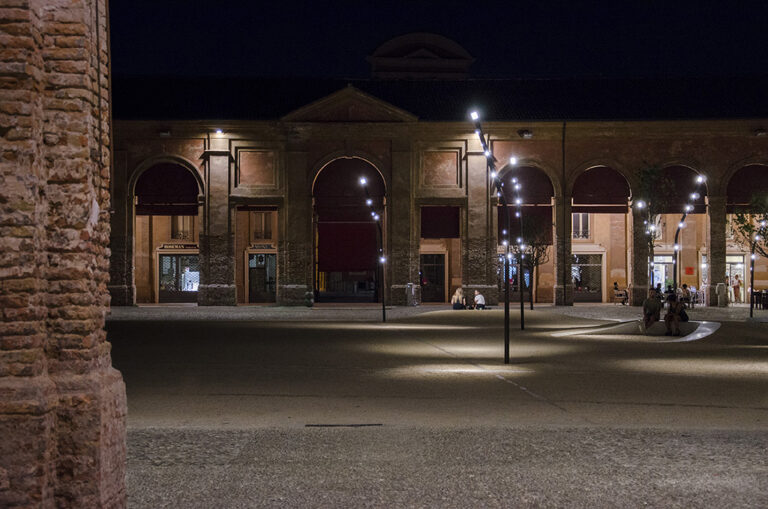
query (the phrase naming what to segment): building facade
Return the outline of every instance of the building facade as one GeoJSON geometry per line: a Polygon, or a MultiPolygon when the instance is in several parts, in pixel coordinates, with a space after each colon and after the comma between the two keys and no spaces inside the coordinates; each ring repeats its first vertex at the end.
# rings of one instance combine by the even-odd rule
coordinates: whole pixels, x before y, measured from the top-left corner
{"type": "MultiPolygon", "coordinates": [[[[756,192],[768,193],[768,120],[761,109],[702,111],[686,106],[656,106],[635,120],[649,99],[637,99],[626,109],[619,100],[608,113],[580,110],[579,92],[546,83],[456,79],[457,68],[466,69],[472,58],[453,49],[455,58],[444,56],[450,79],[441,80],[433,52],[413,49],[397,52],[397,43],[373,54],[379,79],[344,84],[323,82],[321,96],[302,86],[270,92],[257,82],[254,96],[245,85],[228,83],[221,92],[206,95],[207,104],[175,116],[172,105],[116,116],[113,191],[111,290],[113,304],[195,301],[202,305],[230,305],[265,302],[289,305],[304,304],[310,296],[319,301],[377,301],[385,291],[387,303],[447,302],[456,287],[482,292],[490,304],[498,301],[503,284],[501,232],[504,224],[498,197],[493,195],[487,160],[467,113],[478,107],[501,177],[522,183],[522,221],[534,221],[550,246],[542,264],[533,271],[511,272],[513,287],[521,280],[536,301],[567,305],[580,301],[611,302],[614,282],[630,290],[632,301],[639,305],[651,283],[684,283],[701,291],[702,301],[714,303],[715,285],[741,277],[740,300],[746,301],[749,277],[749,249],[737,244],[729,229],[729,214],[756,192]],[[656,239],[653,259],[649,258],[647,217],[635,206],[640,200],[641,172],[656,167],[671,181],[677,195],[651,229],[656,239]],[[427,79],[416,79],[413,62],[407,62],[408,80],[391,80],[398,60],[431,55],[427,79]],[[366,198],[379,213],[383,233],[379,239],[366,198]],[[677,227],[687,202],[693,205],[675,242],[677,227]],[[236,97],[251,96],[234,111],[218,106],[238,101],[236,97]],[[560,112],[548,96],[569,107],[560,112]],[[358,184],[361,177],[367,178],[367,190],[358,184]],[[680,260],[672,258],[677,244],[680,260]],[[504,103],[514,95],[517,104],[504,103]],[[550,110],[536,109],[545,102],[550,110]]],[[[768,288],[768,263],[757,260],[754,288],[768,288]]],[[[415,39],[428,48],[431,39],[415,39]]]]}

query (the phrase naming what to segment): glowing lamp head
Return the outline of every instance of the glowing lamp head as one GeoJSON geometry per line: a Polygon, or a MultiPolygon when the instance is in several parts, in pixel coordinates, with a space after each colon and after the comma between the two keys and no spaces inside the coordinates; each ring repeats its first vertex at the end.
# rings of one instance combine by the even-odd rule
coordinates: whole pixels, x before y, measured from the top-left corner
{"type": "Polygon", "coordinates": [[[380,216],[377,214],[376,213],[373,217],[375,221],[379,221],[380,220],[380,216]]]}
{"type": "Polygon", "coordinates": [[[519,181],[518,180],[516,177],[513,177],[511,180],[512,183],[515,184],[519,181]]]}
{"type": "Polygon", "coordinates": [[[517,239],[517,243],[520,244],[522,244],[522,238],[518,237],[517,239]]]}
{"type": "Polygon", "coordinates": [[[368,198],[367,200],[366,198],[366,205],[371,206],[373,203],[372,199],[368,198]]]}
{"type": "Polygon", "coordinates": [[[756,255],[755,254],[751,254],[751,260],[755,260],[756,259],[756,255]]]}
{"type": "Polygon", "coordinates": [[[510,164],[514,166],[517,165],[517,157],[513,156],[511,156],[509,162],[510,160],[510,164]]]}
{"type": "Polygon", "coordinates": [[[695,192],[693,193],[690,194],[691,199],[695,200],[699,198],[700,198],[700,194],[695,192]]]}
{"type": "Polygon", "coordinates": [[[379,262],[383,264],[386,262],[386,257],[382,256],[379,258],[379,262]]]}
{"type": "Polygon", "coordinates": [[[641,200],[637,202],[636,205],[638,209],[643,209],[645,206],[645,202],[641,200]]]}
{"type": "Polygon", "coordinates": [[[508,241],[506,239],[502,241],[502,245],[506,246],[508,245],[508,241]]]}
{"type": "Polygon", "coordinates": [[[514,216],[519,218],[520,216],[520,212],[516,212],[515,214],[516,215],[514,216]]]}
{"type": "Polygon", "coordinates": [[[507,230],[505,229],[503,230],[502,231],[502,235],[507,235],[507,230]]]}
{"type": "Polygon", "coordinates": [[[522,204],[522,200],[521,198],[517,198],[515,201],[518,205],[522,204]]]}
{"type": "Polygon", "coordinates": [[[761,221],[760,224],[761,227],[765,227],[767,223],[765,222],[767,221],[761,221]]]}
{"type": "Polygon", "coordinates": [[[375,217],[376,213],[373,211],[370,212],[371,216],[371,217],[375,217]]]}
{"type": "MultiPolygon", "coordinates": [[[[520,244],[520,248],[521,250],[526,248],[525,244],[520,244]]],[[[522,255],[523,257],[524,259],[524,255],[522,255]]]]}
{"type": "Polygon", "coordinates": [[[760,235],[755,235],[754,240],[756,241],[760,241],[761,239],[760,235]]]}
{"type": "Polygon", "coordinates": [[[705,177],[701,175],[700,175],[696,177],[696,182],[700,184],[704,182],[705,181],[705,177]]]}
{"type": "Polygon", "coordinates": [[[486,157],[491,157],[491,152],[488,148],[484,153],[486,157]]]}
{"type": "Polygon", "coordinates": [[[521,189],[521,185],[519,184],[515,184],[514,188],[515,190],[519,190],[521,189]]]}
{"type": "Polygon", "coordinates": [[[221,129],[216,129],[216,134],[220,134],[219,135],[223,133],[223,130],[221,129]]]}
{"type": "Polygon", "coordinates": [[[490,175],[492,179],[496,179],[497,175],[498,174],[494,171],[492,171],[490,175]]]}
{"type": "Polygon", "coordinates": [[[647,230],[644,232],[648,235],[650,235],[650,231],[648,230],[647,230]]]}
{"type": "Polygon", "coordinates": [[[677,251],[680,249],[680,246],[677,244],[674,245],[674,250],[677,251]]]}
{"type": "Polygon", "coordinates": [[[685,207],[685,211],[688,212],[692,211],[693,210],[693,206],[689,205],[686,205],[685,207]]]}
{"type": "Polygon", "coordinates": [[[683,228],[685,225],[685,223],[684,222],[680,222],[678,225],[679,228],[683,228]]]}
{"type": "Polygon", "coordinates": [[[365,177],[361,177],[359,180],[360,185],[365,186],[367,183],[367,179],[365,177]]]}
{"type": "Polygon", "coordinates": [[[654,231],[656,230],[656,226],[654,225],[652,225],[649,227],[650,231],[654,231]]]}
{"type": "Polygon", "coordinates": [[[470,114],[471,119],[476,121],[477,120],[479,119],[479,114],[476,112],[478,111],[472,111],[470,114]]]}

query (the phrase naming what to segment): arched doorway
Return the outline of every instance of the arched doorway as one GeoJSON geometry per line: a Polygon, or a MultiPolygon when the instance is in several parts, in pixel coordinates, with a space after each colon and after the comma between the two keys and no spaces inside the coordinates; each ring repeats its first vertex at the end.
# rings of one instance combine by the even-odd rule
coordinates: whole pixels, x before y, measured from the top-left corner
{"type": "Polygon", "coordinates": [[[361,158],[342,158],[330,162],[318,174],[313,185],[314,227],[314,285],[317,302],[378,302],[382,290],[378,282],[377,271],[379,241],[377,227],[366,202],[367,196],[359,180],[365,178],[374,209],[380,211],[381,221],[385,225],[386,188],[382,176],[374,166],[361,158]]]}
{"type": "MultiPolygon", "coordinates": [[[[765,219],[768,214],[768,165],[758,164],[751,164],[738,169],[728,181],[726,195],[727,228],[726,233],[726,281],[731,302],[749,303],[750,292],[768,289],[768,260],[759,255],[760,249],[756,250],[754,270],[754,288],[751,287],[752,274],[750,273],[752,237],[759,227],[759,222],[765,219]],[[750,222],[755,230],[749,231],[745,226],[750,222]],[[737,283],[741,289],[737,292],[733,291],[737,283]],[[741,226],[739,220],[746,222],[741,226]]],[[[765,245],[765,240],[757,244],[765,245]]]]}
{"type": "Polygon", "coordinates": [[[135,181],[133,192],[135,198],[134,251],[134,283],[136,287],[136,301],[140,303],[163,302],[196,302],[199,279],[199,246],[198,196],[201,192],[198,178],[186,167],[174,162],[160,162],[143,171],[135,181]]]}
{"type": "Polygon", "coordinates": [[[572,220],[571,243],[572,248],[571,279],[574,285],[574,301],[601,302],[610,301],[613,297],[613,282],[616,282],[623,292],[629,285],[628,270],[628,253],[631,242],[628,229],[628,203],[631,195],[630,186],[623,175],[611,167],[602,165],[592,167],[579,174],[574,182],[572,192],[572,220]]]}
{"type": "MultiPolygon", "coordinates": [[[[551,181],[545,172],[535,166],[518,166],[506,165],[500,172],[500,178],[503,184],[506,202],[510,204],[507,210],[510,228],[510,236],[513,246],[518,237],[522,236],[529,250],[535,247],[545,254],[535,268],[527,264],[523,267],[522,278],[519,269],[516,265],[511,266],[509,277],[511,289],[511,300],[519,299],[521,281],[525,300],[533,298],[539,302],[552,302],[554,298],[554,268],[552,251],[553,241],[553,205],[554,189],[551,181]],[[520,194],[522,201],[521,218],[517,214],[517,208],[514,204],[517,196],[516,184],[521,185],[520,194]]],[[[504,207],[498,206],[498,237],[500,245],[505,236],[506,222],[504,207]]],[[[501,295],[504,290],[503,256],[499,256],[499,291],[501,295]]],[[[532,259],[529,252],[528,260],[532,259]]],[[[503,250],[499,245],[499,252],[503,250]]]]}

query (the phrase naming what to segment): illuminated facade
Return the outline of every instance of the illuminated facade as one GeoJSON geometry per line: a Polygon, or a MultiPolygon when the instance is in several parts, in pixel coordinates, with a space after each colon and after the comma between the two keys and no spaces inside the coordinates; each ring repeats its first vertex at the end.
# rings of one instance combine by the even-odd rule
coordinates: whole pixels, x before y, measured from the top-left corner
{"type": "MultiPolygon", "coordinates": [[[[714,102],[709,110],[693,104],[670,103],[688,92],[658,91],[633,98],[641,84],[592,81],[584,83],[462,79],[472,58],[452,47],[442,53],[428,44],[441,42],[417,37],[421,50],[391,45],[371,56],[375,79],[348,83],[331,80],[241,80],[233,82],[196,81],[185,85],[206,97],[197,110],[186,95],[174,96],[174,82],[123,81],[124,96],[144,97],[151,88],[164,100],[153,104],[129,103],[115,114],[115,162],[111,292],[114,304],[194,300],[202,305],[259,303],[304,304],[308,293],[321,301],[376,301],[380,291],[376,265],[380,246],[358,177],[367,177],[383,223],[387,303],[446,302],[456,287],[482,291],[488,303],[496,303],[503,280],[500,269],[500,217],[498,198],[492,195],[486,159],[467,114],[472,107],[479,110],[503,179],[517,177],[523,186],[523,215],[542,224],[550,243],[548,261],[523,278],[538,302],[612,301],[614,283],[629,288],[633,302],[640,303],[651,281],[671,284],[674,234],[698,175],[707,179],[681,233],[678,281],[711,294],[717,284],[738,273],[743,283],[741,299],[747,295],[749,255],[729,237],[728,214],[755,192],[768,192],[768,116],[759,103],[731,111],[714,102]],[[650,166],[664,168],[680,196],[653,227],[657,237],[654,259],[649,261],[644,215],[630,205],[638,200],[639,171],[650,166]],[[427,74],[418,76],[408,54],[431,62],[427,74]],[[399,61],[406,61],[409,80],[393,80],[399,61]],[[599,97],[614,97],[614,105],[586,98],[589,91],[599,97]],[[617,99],[616,85],[626,91],[627,104],[617,99]],[[668,102],[654,103],[654,93],[668,102]]],[[[768,289],[768,263],[758,259],[754,287],[768,289]]]]}

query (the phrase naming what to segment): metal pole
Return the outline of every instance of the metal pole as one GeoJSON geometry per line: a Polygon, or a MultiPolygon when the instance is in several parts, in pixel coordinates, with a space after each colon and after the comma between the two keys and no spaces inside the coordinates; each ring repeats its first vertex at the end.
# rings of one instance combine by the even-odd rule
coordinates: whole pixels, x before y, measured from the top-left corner
{"type": "Polygon", "coordinates": [[[520,203],[518,203],[518,210],[520,213],[519,217],[520,223],[520,233],[521,237],[518,276],[520,300],[520,329],[525,330],[524,304],[525,306],[524,297],[524,286],[523,257],[523,248],[525,240],[523,234],[523,220],[520,203]]]}
{"type": "Polygon", "coordinates": [[[380,258],[379,262],[381,273],[381,289],[382,311],[382,322],[385,323],[386,321],[386,313],[385,290],[386,287],[385,282],[385,262],[383,239],[383,235],[381,226],[381,222],[377,222],[379,236],[380,250],[380,258]]]}
{"type": "Polygon", "coordinates": [[[753,316],[754,300],[754,276],[755,254],[754,256],[755,248],[755,240],[753,240],[751,244],[750,269],[750,318],[754,317],[753,316]]]}
{"type": "MultiPolygon", "coordinates": [[[[509,308],[510,286],[509,282],[510,270],[510,247],[507,234],[507,239],[505,253],[505,297],[504,320],[504,339],[505,343],[504,348],[504,360],[505,364],[510,364],[510,336],[509,313],[509,308]]],[[[504,203],[505,223],[506,232],[510,232],[510,226],[509,211],[506,202],[504,203]]]]}

